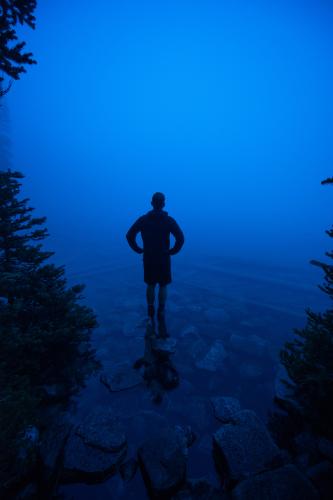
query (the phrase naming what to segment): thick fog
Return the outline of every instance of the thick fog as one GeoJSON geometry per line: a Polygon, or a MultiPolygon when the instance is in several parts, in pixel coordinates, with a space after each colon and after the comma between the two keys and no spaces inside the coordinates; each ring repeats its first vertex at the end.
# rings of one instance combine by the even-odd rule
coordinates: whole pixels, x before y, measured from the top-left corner
{"type": "Polygon", "coordinates": [[[320,181],[332,174],[333,10],[329,2],[310,1],[266,2],[252,1],[114,1],[60,0],[38,2],[36,31],[25,29],[20,33],[38,62],[12,88],[6,99],[9,116],[8,134],[11,139],[12,167],[25,173],[24,194],[29,196],[37,214],[47,216],[51,247],[66,261],[88,248],[100,248],[109,256],[120,255],[134,259],[125,240],[126,230],[138,216],[150,209],[150,199],[154,191],[164,191],[167,201],[166,208],[184,230],[186,241],[182,256],[225,256],[306,267],[311,258],[322,258],[330,243],[324,232],[332,222],[332,193],[329,186],[321,186],[320,181]]]}

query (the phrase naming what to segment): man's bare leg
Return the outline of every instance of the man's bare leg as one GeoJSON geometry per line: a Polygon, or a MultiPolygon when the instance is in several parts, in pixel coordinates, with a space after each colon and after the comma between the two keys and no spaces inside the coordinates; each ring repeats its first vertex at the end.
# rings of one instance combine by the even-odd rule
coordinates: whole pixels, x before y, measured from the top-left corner
{"type": "Polygon", "coordinates": [[[154,308],[155,300],[155,285],[147,285],[146,292],[147,303],[148,309],[148,316],[151,318],[153,318],[155,313],[155,306],[154,308]]]}
{"type": "Polygon", "coordinates": [[[158,294],[158,317],[160,318],[164,318],[165,307],[167,296],[167,285],[163,285],[162,287],[160,284],[158,294]]]}

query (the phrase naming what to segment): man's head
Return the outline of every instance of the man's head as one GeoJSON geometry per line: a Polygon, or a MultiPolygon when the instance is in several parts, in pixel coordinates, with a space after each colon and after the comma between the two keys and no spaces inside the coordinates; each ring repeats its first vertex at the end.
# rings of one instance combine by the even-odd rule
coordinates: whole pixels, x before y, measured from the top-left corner
{"type": "Polygon", "coordinates": [[[164,194],[160,192],[155,192],[152,197],[151,204],[152,205],[154,209],[162,209],[165,205],[165,196],[164,194]]]}

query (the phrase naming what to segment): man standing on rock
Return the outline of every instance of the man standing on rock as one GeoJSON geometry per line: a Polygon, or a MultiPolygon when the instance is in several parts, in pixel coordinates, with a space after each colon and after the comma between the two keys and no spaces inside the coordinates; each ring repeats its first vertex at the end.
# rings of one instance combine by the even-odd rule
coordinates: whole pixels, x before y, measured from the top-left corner
{"type": "Polygon", "coordinates": [[[143,253],[144,277],[144,281],[147,285],[146,295],[148,308],[148,316],[153,320],[155,313],[155,288],[157,284],[159,285],[158,296],[158,304],[157,317],[159,321],[163,321],[167,294],[167,286],[171,281],[171,260],[170,256],[179,252],[184,243],[184,236],[182,231],[174,219],[167,214],[163,209],[165,205],[165,197],[163,193],[157,192],[152,197],[151,204],[153,209],[142,216],[132,225],[126,235],[127,240],[131,248],[139,254],[143,253]],[[136,236],[140,231],[143,242],[143,248],[139,247],[136,241],[136,236]],[[170,249],[170,233],[175,237],[175,245],[170,249]]]}

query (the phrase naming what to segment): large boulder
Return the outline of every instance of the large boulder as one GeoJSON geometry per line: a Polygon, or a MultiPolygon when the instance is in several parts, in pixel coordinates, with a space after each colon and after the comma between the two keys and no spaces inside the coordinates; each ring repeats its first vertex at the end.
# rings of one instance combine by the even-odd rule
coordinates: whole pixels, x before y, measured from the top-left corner
{"type": "Polygon", "coordinates": [[[176,493],[179,488],[185,483],[186,476],[187,456],[187,448],[189,444],[189,439],[188,434],[179,427],[173,428],[169,427],[162,430],[159,435],[148,439],[138,450],[138,458],[140,467],[146,486],[151,497],[160,499],[167,498],[176,493]]]}
{"type": "Polygon", "coordinates": [[[293,465],[286,465],[286,466],[262,473],[254,476],[243,481],[236,486],[232,492],[232,499],[235,500],[316,500],[320,498],[315,489],[309,480],[299,472],[297,468],[293,465]]]}
{"type": "Polygon", "coordinates": [[[62,482],[78,482],[91,483],[103,481],[116,472],[119,465],[125,458],[127,450],[127,444],[125,435],[119,421],[115,418],[111,412],[101,413],[103,412],[92,411],[72,432],[65,447],[62,482]]]}
{"type": "Polygon", "coordinates": [[[281,464],[282,459],[280,450],[274,443],[265,426],[253,411],[249,410],[242,410],[233,416],[233,422],[224,425],[213,435],[214,452],[215,462],[225,484],[231,484],[236,481],[239,481],[253,474],[259,473],[273,466],[281,464]]]}

